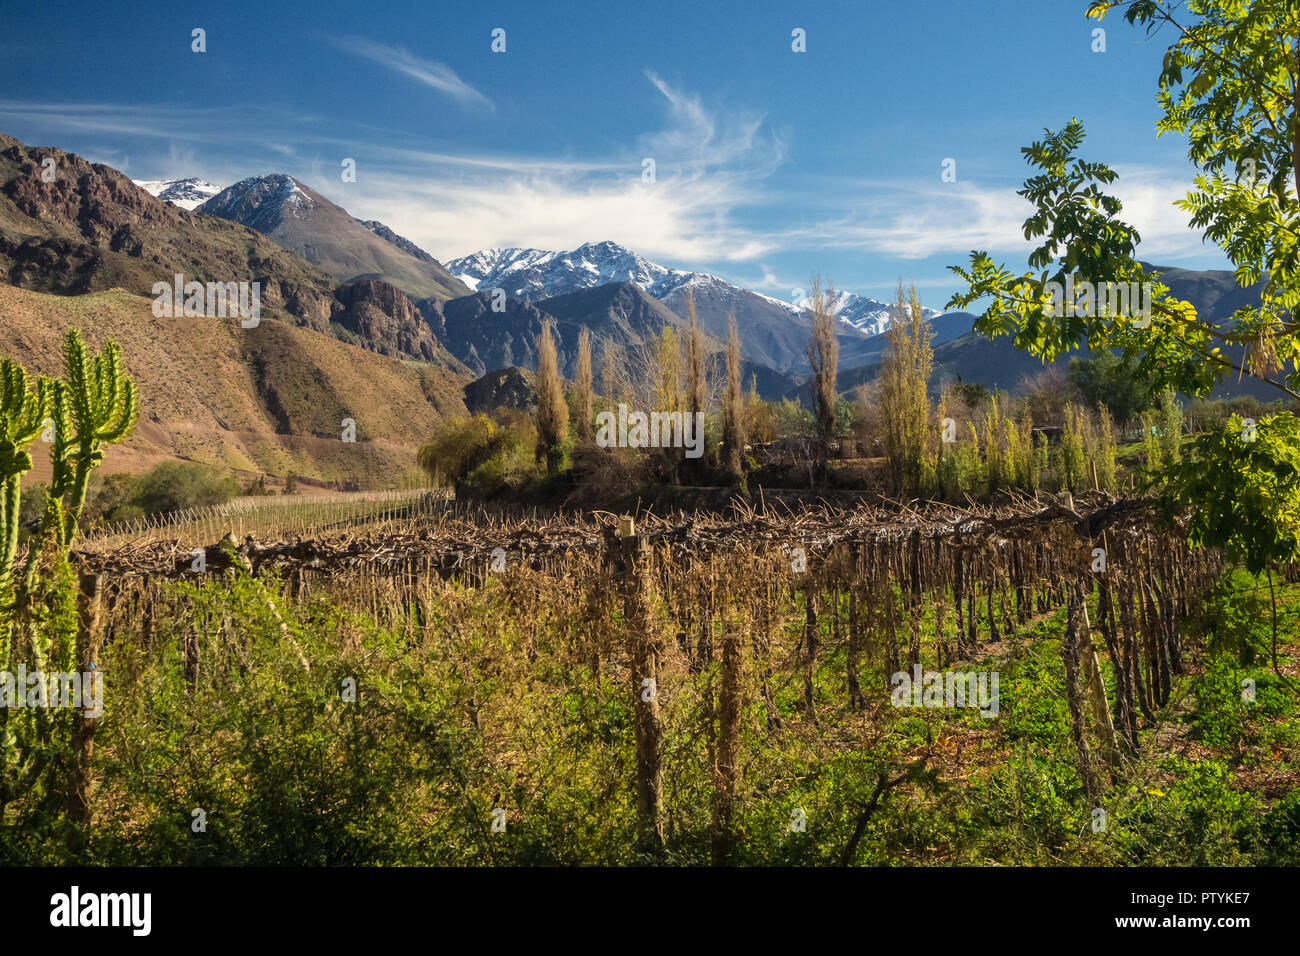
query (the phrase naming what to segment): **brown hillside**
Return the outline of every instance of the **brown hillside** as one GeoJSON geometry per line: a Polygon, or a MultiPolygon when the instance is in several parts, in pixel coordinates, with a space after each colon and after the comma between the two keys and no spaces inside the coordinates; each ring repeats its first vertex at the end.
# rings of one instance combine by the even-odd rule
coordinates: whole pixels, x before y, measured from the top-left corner
{"type": "MultiPolygon", "coordinates": [[[[42,294],[0,284],[0,354],[23,363],[31,373],[56,374],[61,370],[59,344],[67,328],[78,328],[97,347],[109,336],[121,343],[127,368],[141,386],[142,414],[134,436],[123,446],[106,449],[106,472],[137,471],[173,456],[233,469],[241,474],[300,475],[331,481],[351,479],[377,487],[414,468],[414,452],[445,416],[466,414],[462,389],[471,377],[424,364],[395,360],[288,323],[263,322],[255,329],[243,330],[237,321],[196,317],[154,318],[150,298],[117,289],[76,296],[42,294]],[[342,420],[356,420],[357,444],[341,442],[342,420]]],[[[47,475],[47,463],[39,462],[33,480],[47,475]]]]}
{"type": "Polygon", "coordinates": [[[195,214],[157,200],[116,170],[50,147],[30,147],[0,132],[0,272],[7,283],[41,291],[76,294],[120,287],[141,295],[150,295],[154,282],[171,281],[176,272],[200,282],[260,281],[264,317],[293,317],[320,331],[329,331],[330,317],[341,307],[332,294],[334,283],[327,275],[252,229],[217,218],[195,214]],[[55,181],[45,183],[42,173],[44,159],[54,160],[55,181]]]}
{"type": "Polygon", "coordinates": [[[205,202],[199,209],[205,215],[244,224],[264,234],[280,246],[299,255],[344,284],[367,279],[382,279],[416,299],[430,297],[443,300],[467,295],[472,291],[431,256],[418,257],[393,240],[411,244],[380,224],[387,234],[381,234],[314,190],[283,173],[243,179],[205,202]]]}

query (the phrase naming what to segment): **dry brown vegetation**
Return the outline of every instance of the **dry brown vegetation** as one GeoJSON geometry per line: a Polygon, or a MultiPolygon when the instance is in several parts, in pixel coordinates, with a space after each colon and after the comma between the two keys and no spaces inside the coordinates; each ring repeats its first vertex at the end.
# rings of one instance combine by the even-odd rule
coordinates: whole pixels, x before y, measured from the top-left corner
{"type": "Polygon", "coordinates": [[[887,337],[889,345],[884,357],[879,384],[880,411],[883,427],[883,443],[890,465],[894,486],[906,494],[917,494],[923,487],[922,467],[927,457],[927,445],[933,444],[927,389],[932,365],[931,332],[913,285],[906,295],[900,281],[887,337]]]}
{"type": "Polygon", "coordinates": [[[555,457],[568,436],[569,414],[558,369],[557,354],[550,321],[544,321],[537,342],[538,364],[538,397],[537,426],[539,439],[538,458],[546,457],[549,471],[558,471],[558,464],[555,457]]]}

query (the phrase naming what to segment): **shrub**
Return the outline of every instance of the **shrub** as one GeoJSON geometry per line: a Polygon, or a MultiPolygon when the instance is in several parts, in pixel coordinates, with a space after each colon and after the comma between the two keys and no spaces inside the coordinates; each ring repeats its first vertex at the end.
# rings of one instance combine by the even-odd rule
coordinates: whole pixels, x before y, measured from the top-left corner
{"type": "Polygon", "coordinates": [[[197,507],[225,504],[238,493],[238,486],[233,477],[226,475],[219,476],[208,466],[192,462],[164,462],[136,480],[130,502],[148,515],[161,514],[197,507]]]}
{"type": "MultiPolygon", "coordinates": [[[[447,422],[436,433],[433,441],[420,449],[418,459],[420,465],[433,480],[451,485],[460,493],[476,496],[489,497],[506,488],[518,492],[531,487],[540,477],[535,455],[538,442],[536,430],[527,413],[499,408],[492,417],[480,414],[447,422]]],[[[547,450],[548,455],[559,456],[554,467],[568,468],[568,454],[573,442],[567,436],[561,444],[547,450]]]]}

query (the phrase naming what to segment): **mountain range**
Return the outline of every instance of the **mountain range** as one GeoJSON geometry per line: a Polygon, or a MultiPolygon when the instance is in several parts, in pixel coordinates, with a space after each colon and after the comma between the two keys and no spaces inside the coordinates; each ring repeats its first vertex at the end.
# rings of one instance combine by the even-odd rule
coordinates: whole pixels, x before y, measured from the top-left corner
{"type": "MultiPolygon", "coordinates": [[[[128,371],[139,381],[144,408],[140,424],[126,445],[110,448],[106,471],[136,470],[168,457],[200,461],[247,476],[296,474],[317,480],[386,483],[413,469],[414,451],[440,420],[466,414],[463,389],[475,377],[443,346],[402,291],[376,279],[341,286],[336,279],[252,228],[161,201],[113,168],[49,147],[33,147],[0,133],[0,311],[0,353],[22,363],[32,374],[58,374],[62,332],[79,327],[94,346],[110,336],[122,342],[128,371]],[[261,322],[247,330],[236,321],[195,316],[158,317],[152,310],[155,283],[172,283],[178,273],[188,282],[258,282],[261,290],[261,322]],[[341,421],[353,417],[361,442],[341,444],[341,421]]],[[[40,462],[31,477],[39,478],[48,466],[40,462]]],[[[373,242],[387,242],[358,224],[373,242]]]]}
{"type": "MultiPolygon", "coordinates": [[[[442,264],[416,244],[376,220],[360,220],[287,174],[272,174],[244,179],[223,190],[194,178],[142,183],[152,193],[183,206],[200,186],[216,193],[193,207],[199,212],[247,225],[312,263],[341,283],[380,279],[407,293],[453,353],[471,369],[489,370],[517,355],[528,365],[539,317],[519,325],[520,310],[514,300],[530,306],[613,283],[631,285],[666,308],[658,324],[680,325],[692,298],[702,330],[716,343],[726,339],[728,315],[736,315],[745,362],[795,380],[810,371],[805,353],[810,326],[808,298],[789,302],[739,287],[711,274],[663,267],[611,241],[589,243],[569,251],[508,248],[483,250],[442,264]],[[476,291],[487,292],[501,289],[511,302],[505,314],[483,327],[454,322],[448,332],[441,305],[476,291]]],[[[888,327],[891,305],[843,290],[834,296],[831,309],[840,320],[840,363],[851,366],[872,362],[884,344],[873,340],[888,327]]],[[[645,344],[644,332],[631,333],[627,315],[611,315],[604,323],[615,333],[609,340],[624,346],[645,344]]],[[[452,317],[476,311],[472,304],[452,307],[452,317]]],[[[629,299],[605,296],[609,307],[629,305],[629,299]]],[[[561,340],[568,315],[554,315],[561,340]]],[[[576,304],[567,301],[555,307],[562,310],[576,304]]],[[[394,353],[418,354],[399,347],[394,353]]]]}
{"type": "MultiPolygon", "coordinates": [[[[804,348],[811,327],[808,298],[792,303],[736,286],[708,273],[672,269],[655,264],[615,242],[588,243],[566,252],[523,248],[487,249],[448,262],[446,267],[464,283],[479,290],[501,289],[509,296],[532,300],[544,299],[613,282],[630,283],[656,299],[678,315],[686,315],[688,295],[693,299],[701,329],[720,340],[726,340],[728,314],[734,312],[746,358],[779,371],[797,373],[808,370],[804,348]]],[[[841,319],[840,338],[841,360],[852,363],[867,359],[873,351],[864,341],[886,330],[892,306],[851,292],[838,292],[832,302],[832,312],[841,319]]],[[[927,315],[939,315],[935,310],[927,310],[927,315]]]]}
{"type": "MultiPolygon", "coordinates": [[[[8,318],[0,345],[37,374],[57,371],[59,331],[77,325],[95,343],[110,334],[124,342],[129,369],[140,378],[148,409],[137,435],[108,462],[111,471],[170,456],[212,462],[249,474],[286,472],[337,481],[365,457],[338,447],[339,420],[353,416],[368,444],[365,474],[392,477],[438,422],[501,396],[515,403],[527,394],[542,322],[552,321],[563,376],[575,377],[578,335],[590,331],[598,379],[607,347],[630,375],[651,371],[652,351],[665,327],[684,335],[689,302],[693,302],[711,369],[718,370],[729,314],[735,313],[742,340],[743,373],[764,398],[807,397],[809,300],[786,301],[737,286],[708,273],[665,268],[612,241],[594,242],[561,252],[519,248],[483,250],[445,263],[378,221],[361,219],[285,173],[251,177],[224,188],[198,179],[133,182],[116,170],[49,147],[31,147],[0,133],[0,304],[8,318]],[[150,311],[155,286],[180,274],[186,282],[259,282],[264,322],[256,329],[199,316],[162,320],[150,311]]],[[[927,311],[934,335],[936,381],[965,381],[1010,387],[1044,366],[1003,339],[991,342],[972,332],[973,315],[927,311]]],[[[841,391],[875,378],[885,346],[891,306],[850,292],[837,292],[830,304],[839,321],[841,391]]],[[[1256,299],[1258,290],[1237,288],[1230,273],[1165,269],[1164,282],[1216,322],[1256,299]]],[[[1267,386],[1248,380],[1224,385],[1219,394],[1249,393],[1274,398],[1267,386]]]]}

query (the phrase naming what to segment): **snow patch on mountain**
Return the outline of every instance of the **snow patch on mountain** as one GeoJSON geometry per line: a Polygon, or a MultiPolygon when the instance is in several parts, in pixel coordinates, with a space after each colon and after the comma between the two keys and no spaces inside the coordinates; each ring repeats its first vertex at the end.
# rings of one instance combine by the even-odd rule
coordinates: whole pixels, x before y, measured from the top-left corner
{"type": "Polygon", "coordinates": [[[669,269],[650,262],[634,252],[612,242],[588,243],[570,251],[549,251],[527,248],[500,248],[483,250],[447,263],[449,271],[471,287],[481,290],[501,288],[510,296],[538,300],[614,282],[629,282],[658,299],[701,274],[669,269]]]}
{"type": "Polygon", "coordinates": [[[161,200],[170,202],[179,207],[192,211],[208,199],[222,191],[222,187],[197,178],[184,178],[181,179],[134,181],[137,186],[161,200]]]}
{"type": "MultiPolygon", "coordinates": [[[[653,297],[661,300],[676,292],[689,290],[698,295],[709,294],[725,300],[746,291],[710,274],[669,268],[653,263],[636,253],[614,242],[588,243],[570,251],[550,251],[527,248],[500,248],[483,250],[449,262],[447,268],[467,285],[478,290],[502,288],[508,296],[539,300],[613,282],[625,282],[635,285],[653,297]]],[[[762,296],[795,316],[800,309],[789,302],[762,296]]]]}
{"type": "Polygon", "coordinates": [[[308,220],[313,210],[318,209],[318,203],[297,180],[287,174],[277,173],[268,175],[250,177],[231,185],[203,204],[198,211],[239,222],[268,235],[286,219],[308,220]]]}
{"type": "MultiPolygon", "coordinates": [[[[869,335],[883,334],[889,327],[894,309],[893,305],[838,289],[831,304],[831,312],[841,321],[869,335]]],[[[937,310],[922,307],[923,314],[928,320],[943,314],[937,310]]],[[[810,298],[805,298],[799,302],[799,307],[804,310],[809,310],[812,303],[810,298]]]]}

